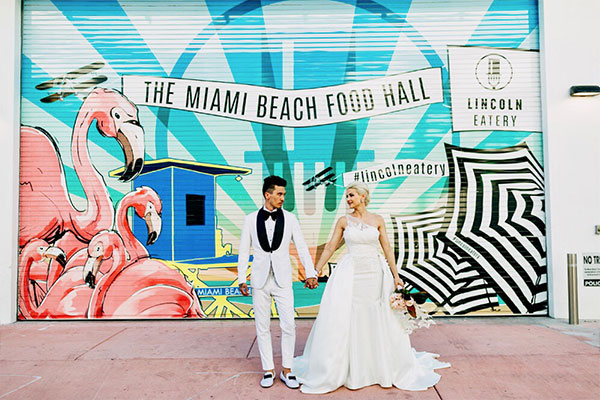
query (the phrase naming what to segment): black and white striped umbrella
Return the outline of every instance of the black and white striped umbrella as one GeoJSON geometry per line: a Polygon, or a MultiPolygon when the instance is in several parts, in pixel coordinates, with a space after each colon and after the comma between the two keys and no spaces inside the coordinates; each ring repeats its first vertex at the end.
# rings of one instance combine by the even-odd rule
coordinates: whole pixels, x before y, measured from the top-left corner
{"type": "Polygon", "coordinates": [[[478,271],[470,265],[468,259],[461,259],[457,252],[453,250],[454,245],[446,240],[442,234],[446,209],[438,209],[410,215],[392,215],[396,258],[398,262],[399,273],[409,286],[427,292],[433,301],[448,314],[463,314],[487,308],[494,309],[498,304],[496,293],[481,277],[478,271]]]}
{"type": "Polygon", "coordinates": [[[447,228],[445,236],[467,256],[486,282],[490,283],[502,299],[514,313],[539,313],[547,308],[546,260],[544,230],[544,184],[542,167],[525,144],[501,149],[467,149],[445,144],[450,173],[448,203],[446,218],[447,228]]]}

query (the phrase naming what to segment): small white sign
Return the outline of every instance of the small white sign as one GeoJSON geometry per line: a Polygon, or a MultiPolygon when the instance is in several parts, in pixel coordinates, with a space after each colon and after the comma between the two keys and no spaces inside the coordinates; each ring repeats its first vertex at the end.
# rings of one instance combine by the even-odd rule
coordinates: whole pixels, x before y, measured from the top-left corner
{"type": "Polygon", "coordinates": [[[540,87],[539,52],[534,50],[526,50],[468,46],[448,46],[450,83],[453,131],[484,131],[488,130],[541,132],[541,110],[540,87]]]}
{"type": "Polygon", "coordinates": [[[583,281],[584,287],[600,287],[600,253],[582,253],[582,263],[583,281]]]}

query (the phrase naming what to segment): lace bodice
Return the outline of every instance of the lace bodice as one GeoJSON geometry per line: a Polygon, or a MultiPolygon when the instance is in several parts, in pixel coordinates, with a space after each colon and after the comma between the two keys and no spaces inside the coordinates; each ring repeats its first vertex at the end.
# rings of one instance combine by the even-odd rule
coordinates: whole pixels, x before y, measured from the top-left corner
{"type": "Polygon", "coordinates": [[[343,234],[346,245],[350,254],[354,256],[358,255],[363,256],[373,256],[377,254],[379,249],[379,231],[377,227],[367,224],[356,218],[346,214],[347,224],[343,234]]]}

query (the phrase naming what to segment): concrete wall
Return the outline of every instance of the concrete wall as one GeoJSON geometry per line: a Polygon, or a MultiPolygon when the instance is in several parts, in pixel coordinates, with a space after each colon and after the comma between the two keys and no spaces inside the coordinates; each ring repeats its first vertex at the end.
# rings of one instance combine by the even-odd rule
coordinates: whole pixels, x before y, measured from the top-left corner
{"type": "Polygon", "coordinates": [[[557,318],[568,318],[567,267],[567,253],[577,253],[578,257],[580,319],[600,319],[600,288],[584,288],[581,281],[582,269],[582,253],[595,252],[600,254],[600,235],[594,235],[594,225],[600,225],[600,96],[588,98],[574,98],[569,96],[569,88],[573,85],[589,84],[600,85],[600,26],[596,20],[600,12],[600,2],[593,0],[572,0],[568,1],[542,0],[540,4],[540,40],[542,76],[543,121],[545,156],[547,234],[549,277],[549,314],[557,318]]]}
{"type": "Polygon", "coordinates": [[[0,252],[3,256],[0,265],[0,325],[15,321],[17,310],[16,304],[17,294],[17,253],[18,245],[17,241],[18,223],[18,176],[20,93],[21,15],[21,0],[3,0],[0,9],[0,51],[2,58],[0,65],[0,87],[2,87],[2,96],[0,96],[0,184],[3,188],[1,197],[0,218],[0,252]]]}

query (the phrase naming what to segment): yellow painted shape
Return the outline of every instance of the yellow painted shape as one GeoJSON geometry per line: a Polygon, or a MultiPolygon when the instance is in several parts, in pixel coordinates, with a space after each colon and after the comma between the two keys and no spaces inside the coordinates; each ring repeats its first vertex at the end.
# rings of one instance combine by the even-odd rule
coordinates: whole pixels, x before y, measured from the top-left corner
{"type": "MultiPolygon", "coordinates": [[[[211,296],[214,300],[203,310],[206,315],[216,318],[231,318],[235,317],[246,318],[250,318],[251,316],[229,301],[228,296],[211,296]]],[[[206,271],[208,268],[201,269],[198,265],[190,264],[185,264],[163,260],[159,260],[170,268],[180,271],[192,285],[193,288],[208,288],[209,286],[201,279],[200,274],[201,270],[206,271]]],[[[234,287],[238,287],[237,276],[230,283],[221,286],[234,287]]]]}
{"type": "MultiPolygon", "coordinates": [[[[203,310],[206,315],[215,318],[232,318],[236,317],[243,318],[254,318],[254,311],[252,308],[247,314],[233,303],[229,301],[228,296],[211,296],[214,300],[203,310]]],[[[201,268],[197,265],[191,264],[185,264],[162,260],[157,260],[162,262],[170,268],[180,271],[192,285],[195,288],[207,288],[209,287],[200,277],[201,270],[205,271],[211,268],[201,268]],[[191,270],[195,270],[193,273],[191,270]]],[[[271,313],[272,317],[279,318],[275,302],[272,298],[271,307],[271,313]]],[[[238,287],[237,279],[235,279],[226,287],[238,287]]],[[[247,279],[251,272],[249,267],[247,274],[247,279]]],[[[295,309],[294,313],[297,318],[299,315],[295,309]]]]}
{"type": "Polygon", "coordinates": [[[233,254],[232,253],[232,244],[230,243],[223,244],[223,233],[221,228],[216,228],[215,235],[215,257],[220,257],[233,254]]]}
{"type": "Polygon", "coordinates": [[[213,302],[208,305],[204,311],[207,316],[211,316],[215,318],[231,318],[236,317],[245,318],[249,318],[251,317],[235,305],[228,301],[227,296],[215,296],[213,302]]]}

